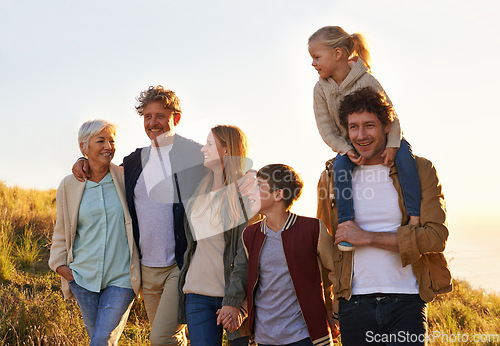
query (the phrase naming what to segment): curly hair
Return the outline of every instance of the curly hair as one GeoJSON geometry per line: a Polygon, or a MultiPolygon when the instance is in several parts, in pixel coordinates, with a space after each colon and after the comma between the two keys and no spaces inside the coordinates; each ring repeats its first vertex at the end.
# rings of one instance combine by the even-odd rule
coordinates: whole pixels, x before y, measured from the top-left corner
{"type": "Polygon", "coordinates": [[[386,100],[384,95],[369,87],[365,87],[354,92],[346,96],[341,103],[339,109],[339,116],[341,125],[348,129],[348,116],[354,113],[369,112],[375,114],[384,126],[390,123],[394,120],[394,109],[386,100]]]}
{"type": "Polygon", "coordinates": [[[180,114],[182,113],[179,99],[176,94],[172,90],[168,89],[164,89],[164,87],[160,85],[155,87],[151,86],[147,89],[141,92],[137,99],[138,103],[135,107],[139,115],[142,116],[144,107],[151,103],[156,102],[161,102],[164,108],[173,110],[174,114],[180,114]]]}
{"type": "Polygon", "coordinates": [[[298,200],[301,194],[303,186],[303,181],[301,178],[293,168],[284,164],[270,164],[261,168],[257,173],[257,177],[266,181],[273,192],[280,189],[283,190],[283,200],[288,211],[290,209],[294,201],[298,200]]]}

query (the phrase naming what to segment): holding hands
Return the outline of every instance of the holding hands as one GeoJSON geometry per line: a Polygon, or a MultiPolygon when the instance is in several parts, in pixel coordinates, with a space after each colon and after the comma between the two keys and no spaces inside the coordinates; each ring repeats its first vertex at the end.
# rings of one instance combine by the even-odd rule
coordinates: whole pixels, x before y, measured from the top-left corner
{"type": "Polygon", "coordinates": [[[238,308],[233,307],[229,306],[224,306],[217,311],[218,318],[217,319],[217,325],[222,324],[224,328],[230,333],[236,331],[242,324],[245,318],[238,308]]]}

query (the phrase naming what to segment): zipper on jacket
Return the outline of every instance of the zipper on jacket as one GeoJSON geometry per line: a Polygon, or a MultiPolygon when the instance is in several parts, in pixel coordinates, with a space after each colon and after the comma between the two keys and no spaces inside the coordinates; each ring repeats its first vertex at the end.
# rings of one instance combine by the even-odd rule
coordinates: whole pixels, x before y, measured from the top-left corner
{"type": "Polygon", "coordinates": [[[353,273],[354,255],[353,251],[352,253],[351,260],[350,259],[351,265],[351,269],[350,267],[351,274],[349,286],[350,287],[350,291],[349,296],[347,300],[350,300],[352,296],[352,291],[353,273]]]}

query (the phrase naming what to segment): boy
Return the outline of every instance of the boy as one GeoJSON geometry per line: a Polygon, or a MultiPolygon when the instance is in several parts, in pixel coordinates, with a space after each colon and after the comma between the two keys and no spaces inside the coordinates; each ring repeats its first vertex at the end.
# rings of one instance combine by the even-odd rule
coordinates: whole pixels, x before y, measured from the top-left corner
{"type": "Polygon", "coordinates": [[[260,169],[257,176],[260,193],[260,213],[265,216],[263,220],[247,227],[241,236],[248,258],[248,283],[247,290],[249,326],[258,345],[330,345],[332,341],[328,328],[329,324],[337,331],[332,312],[332,301],[330,296],[333,277],[333,240],[323,223],[318,219],[299,216],[289,212],[292,203],[299,198],[303,185],[302,180],[291,167],[281,164],[271,164],[260,169]],[[318,266],[319,262],[323,267],[318,266]]]}

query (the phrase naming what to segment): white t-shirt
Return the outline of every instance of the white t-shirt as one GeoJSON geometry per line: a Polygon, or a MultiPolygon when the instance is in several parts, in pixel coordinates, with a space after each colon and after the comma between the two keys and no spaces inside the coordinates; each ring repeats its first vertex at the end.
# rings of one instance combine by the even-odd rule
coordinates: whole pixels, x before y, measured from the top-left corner
{"type": "Polygon", "coordinates": [[[139,245],[142,256],[141,263],[146,266],[153,267],[167,267],[175,264],[175,243],[173,209],[174,197],[174,190],[171,165],[169,155],[172,145],[160,147],[152,147],[149,159],[142,171],[137,182],[134,192],[134,201],[136,209],[140,234],[139,245]]]}
{"type": "MultiPolygon", "coordinates": [[[[401,225],[402,215],[399,205],[398,194],[389,175],[390,168],[382,165],[367,165],[354,168],[352,181],[355,220],[363,230],[375,232],[391,232],[396,233],[397,228],[401,225]]],[[[368,246],[356,246],[354,253],[353,266],[352,295],[380,293],[418,294],[418,283],[410,265],[403,268],[399,253],[368,246]]]]}
{"type": "Polygon", "coordinates": [[[280,345],[293,343],[309,337],[308,330],[299,305],[288,267],[284,251],[281,236],[284,229],[274,232],[266,226],[266,239],[261,250],[259,258],[259,283],[255,295],[255,341],[259,344],[263,344],[280,345]]]}

